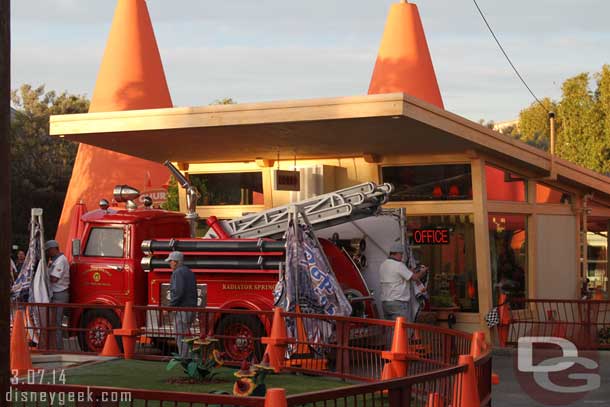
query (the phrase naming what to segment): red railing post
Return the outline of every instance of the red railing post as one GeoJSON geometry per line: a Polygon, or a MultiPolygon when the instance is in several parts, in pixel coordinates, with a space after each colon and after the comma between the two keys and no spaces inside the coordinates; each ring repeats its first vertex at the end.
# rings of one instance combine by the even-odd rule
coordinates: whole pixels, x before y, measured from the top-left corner
{"type": "Polygon", "coordinates": [[[339,320],[336,325],[337,341],[338,348],[337,351],[337,357],[336,364],[337,372],[343,375],[344,374],[349,371],[349,353],[348,349],[349,343],[349,329],[346,325],[345,321],[339,320]]]}
{"type": "Polygon", "coordinates": [[[388,393],[388,397],[389,407],[410,407],[411,403],[411,386],[406,386],[401,388],[395,388],[389,389],[388,393]]]}

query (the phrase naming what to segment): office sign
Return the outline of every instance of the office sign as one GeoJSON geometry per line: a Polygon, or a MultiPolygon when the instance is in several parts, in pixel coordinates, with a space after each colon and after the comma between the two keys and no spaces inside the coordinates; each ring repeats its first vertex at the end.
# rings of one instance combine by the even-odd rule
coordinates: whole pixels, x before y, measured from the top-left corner
{"type": "Polygon", "coordinates": [[[429,228],[425,229],[418,229],[412,230],[413,242],[414,245],[448,245],[450,242],[449,234],[450,230],[447,228],[429,228]]]}

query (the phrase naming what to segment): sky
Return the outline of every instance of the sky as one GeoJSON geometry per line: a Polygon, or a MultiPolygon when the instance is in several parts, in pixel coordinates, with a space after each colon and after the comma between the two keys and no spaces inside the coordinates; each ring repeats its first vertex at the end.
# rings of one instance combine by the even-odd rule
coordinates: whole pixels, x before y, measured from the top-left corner
{"type": "MultiPolygon", "coordinates": [[[[398,0],[312,0],[297,2],[274,0],[147,0],[148,5],[174,106],[200,106],[228,96],[239,102],[250,102],[360,95],[366,94],[390,5],[398,0]]],[[[610,2],[603,0],[477,0],[509,55],[538,97],[559,98],[563,80],[583,72],[595,72],[610,61],[610,2]]],[[[520,110],[533,103],[532,97],[518,80],[491,37],[471,0],[413,0],[419,9],[446,109],[475,121],[482,119],[498,122],[517,118],[520,110]]],[[[115,0],[12,0],[12,86],[45,84],[47,89],[91,96],[116,5],[115,0]]]]}

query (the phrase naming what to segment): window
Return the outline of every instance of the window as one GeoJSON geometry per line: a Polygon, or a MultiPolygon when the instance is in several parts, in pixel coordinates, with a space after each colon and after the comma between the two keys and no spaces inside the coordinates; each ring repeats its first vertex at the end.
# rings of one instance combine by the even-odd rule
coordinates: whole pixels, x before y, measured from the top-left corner
{"type": "Polygon", "coordinates": [[[86,256],[93,256],[117,258],[123,258],[124,236],[124,232],[123,228],[93,228],[90,233],[89,236],[84,254],[86,256]]]}
{"type": "Polygon", "coordinates": [[[571,204],[571,195],[568,193],[549,186],[543,184],[537,183],[536,186],[536,203],[541,204],[571,204]]]}
{"type": "Polygon", "coordinates": [[[382,181],[394,184],[395,192],[389,196],[391,201],[449,200],[467,200],[472,199],[471,168],[469,164],[460,164],[458,165],[435,165],[413,166],[402,166],[382,167],[382,181]]]}
{"type": "Polygon", "coordinates": [[[432,307],[458,307],[461,312],[478,312],[479,308],[478,301],[474,230],[473,219],[472,215],[446,215],[442,216],[426,216],[408,217],[409,240],[415,257],[423,264],[429,266],[428,283],[427,289],[430,294],[430,302],[432,307]],[[418,233],[427,236],[432,236],[429,231],[442,231],[443,238],[441,244],[435,244],[434,240],[427,239],[426,243],[416,244],[418,233]]]}
{"type": "Polygon", "coordinates": [[[588,217],[586,238],[587,242],[587,276],[589,289],[600,289],[605,291],[607,289],[608,275],[608,218],[596,217],[588,217]]]}
{"type": "Polygon", "coordinates": [[[486,179],[487,199],[501,201],[524,202],[526,201],[526,194],[525,179],[513,173],[488,165],[486,165],[486,179]]]}
{"type": "Polygon", "coordinates": [[[492,273],[493,295],[494,304],[497,304],[499,290],[503,290],[508,295],[514,297],[525,297],[527,293],[526,289],[527,275],[527,248],[526,215],[512,214],[490,214],[488,219],[490,232],[490,256],[492,273]]]}
{"type": "Polygon", "coordinates": [[[197,204],[201,206],[214,205],[264,205],[263,188],[263,178],[261,172],[242,172],[240,173],[221,173],[199,174],[191,174],[190,179],[191,183],[196,186],[201,194],[197,204]]]}

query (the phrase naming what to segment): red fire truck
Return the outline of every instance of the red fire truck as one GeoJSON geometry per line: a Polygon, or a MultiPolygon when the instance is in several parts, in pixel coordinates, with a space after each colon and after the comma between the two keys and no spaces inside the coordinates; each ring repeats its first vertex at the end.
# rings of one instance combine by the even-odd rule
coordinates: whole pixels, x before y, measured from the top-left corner
{"type": "MultiPolygon", "coordinates": [[[[210,230],[206,238],[192,238],[195,220],[194,209],[197,194],[183,177],[183,184],[187,189],[188,214],[155,209],[150,206],[151,200],[139,209],[134,202],[140,193],[127,185],[115,188],[114,200],[127,203],[124,208],[110,207],[107,201],[101,200],[100,208],[80,216],[79,235],[72,238],[71,299],[72,303],[122,305],[127,301],[133,301],[135,305],[167,305],[171,270],[163,260],[170,251],[179,250],[185,253],[185,262],[196,274],[201,306],[235,309],[268,310],[273,308],[273,290],[278,280],[278,273],[285,256],[284,243],[281,239],[287,226],[289,209],[296,204],[316,230],[373,215],[387,199],[392,187],[387,184],[379,186],[372,183],[366,183],[285,206],[227,221],[219,221],[213,217],[207,220],[210,230]]],[[[358,306],[353,307],[358,313],[375,316],[376,310],[370,292],[356,262],[348,253],[341,241],[320,239],[320,243],[341,286],[348,297],[357,297],[358,306]]],[[[81,348],[98,351],[103,344],[106,330],[119,327],[121,317],[112,310],[91,308],[71,315],[71,325],[84,329],[79,337],[81,348]]],[[[265,326],[261,321],[247,315],[227,315],[218,321],[217,331],[233,336],[254,337],[265,336],[265,326]]],[[[236,342],[232,345],[233,357],[240,358],[252,350],[239,347],[249,341],[236,342]]],[[[139,321],[153,332],[163,322],[147,316],[146,321],[139,321]]]]}

